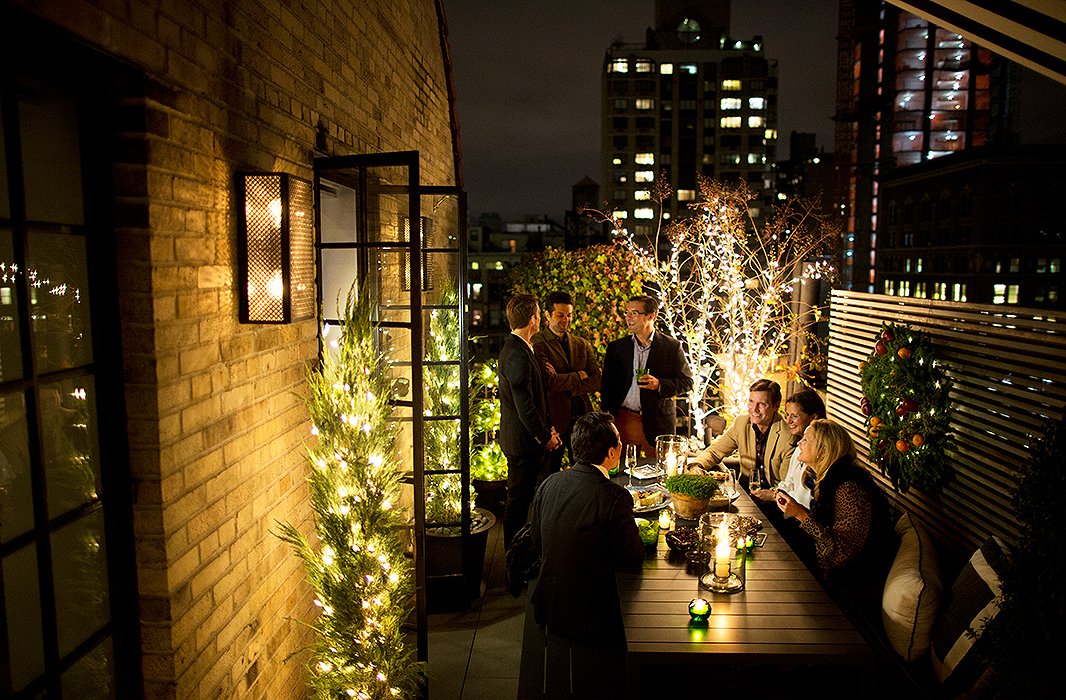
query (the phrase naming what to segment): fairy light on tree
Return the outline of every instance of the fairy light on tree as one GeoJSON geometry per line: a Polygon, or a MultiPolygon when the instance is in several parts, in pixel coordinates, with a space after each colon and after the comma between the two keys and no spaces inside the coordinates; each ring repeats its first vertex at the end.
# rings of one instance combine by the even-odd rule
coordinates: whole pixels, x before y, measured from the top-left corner
{"type": "MultiPolygon", "coordinates": [[[[638,236],[625,229],[621,220],[614,220],[616,240],[638,258],[647,283],[659,296],[664,328],[680,341],[693,370],[693,389],[688,397],[693,426],[702,426],[719,402],[731,419],[745,409],[748,385],[775,370],[786,370],[791,378],[803,379],[804,364],[817,358],[796,352],[797,362],[780,363],[789,346],[806,350],[815,324],[821,319],[821,308],[806,301],[801,287],[835,275],[835,266],[823,257],[837,240],[837,232],[803,200],[785,200],[761,225],[751,216],[750,207],[759,200],[756,194],[744,183],[728,184],[700,178],[700,200],[693,205],[694,215],[660,226],[652,236],[638,236]]],[[[670,192],[662,188],[655,195],[661,202],[670,192]]]]}
{"type": "Polygon", "coordinates": [[[309,479],[315,534],[310,540],[290,524],[280,525],[280,536],[291,544],[304,562],[320,614],[313,625],[317,635],[308,680],[316,698],[415,698],[425,669],[413,659],[402,626],[411,614],[413,591],[411,566],[397,533],[404,520],[396,507],[401,495],[401,477],[394,450],[399,427],[392,417],[391,399],[394,391],[390,359],[379,349],[370,300],[353,287],[344,305],[338,333],[322,334],[328,344],[320,365],[309,374],[307,404],[317,441],[309,449],[310,474],[309,479]]]}

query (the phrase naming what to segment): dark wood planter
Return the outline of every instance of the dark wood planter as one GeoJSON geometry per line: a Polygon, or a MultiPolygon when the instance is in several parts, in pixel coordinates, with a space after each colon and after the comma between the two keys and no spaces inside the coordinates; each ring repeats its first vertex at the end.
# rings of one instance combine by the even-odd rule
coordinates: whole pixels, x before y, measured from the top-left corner
{"type": "Polygon", "coordinates": [[[460,535],[458,527],[442,528],[426,528],[426,554],[427,608],[429,613],[454,612],[468,609],[472,601],[481,597],[481,581],[489,530],[495,525],[496,515],[482,508],[474,508],[471,514],[472,520],[471,534],[464,540],[460,535]]]}
{"type": "Polygon", "coordinates": [[[498,518],[502,518],[506,497],[506,480],[487,480],[473,479],[472,485],[476,492],[476,507],[488,510],[498,518]]]}

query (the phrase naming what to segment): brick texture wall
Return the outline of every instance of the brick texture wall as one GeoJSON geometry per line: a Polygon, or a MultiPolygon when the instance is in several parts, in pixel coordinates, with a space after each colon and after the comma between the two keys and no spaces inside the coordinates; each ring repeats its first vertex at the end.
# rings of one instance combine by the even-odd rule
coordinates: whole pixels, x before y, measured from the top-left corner
{"type": "Polygon", "coordinates": [[[234,173],[243,170],[285,171],[309,179],[316,143],[330,155],[419,149],[423,183],[454,185],[453,143],[437,16],[433,0],[334,2],[145,0],[25,0],[15,3],[65,33],[137,67],[145,76],[143,92],[122,98],[122,139],[115,159],[121,307],[131,463],[136,489],[134,516],[146,696],[164,698],[247,697],[286,698],[305,696],[305,655],[298,651],[311,640],[303,623],[313,619],[310,591],[297,558],[274,535],[277,521],[290,521],[308,533],[311,527],[303,449],[310,425],[301,401],[306,365],[317,353],[315,320],[276,327],[237,324],[234,173]]]}

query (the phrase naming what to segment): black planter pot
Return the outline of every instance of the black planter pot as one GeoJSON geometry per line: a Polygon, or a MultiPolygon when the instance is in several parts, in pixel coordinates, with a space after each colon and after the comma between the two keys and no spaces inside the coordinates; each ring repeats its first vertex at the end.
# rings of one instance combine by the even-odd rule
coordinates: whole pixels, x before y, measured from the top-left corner
{"type": "Polygon", "coordinates": [[[471,513],[472,521],[471,532],[464,543],[458,527],[442,528],[426,528],[426,554],[427,608],[429,613],[454,612],[468,609],[472,601],[481,597],[481,580],[489,531],[495,523],[497,517],[483,508],[474,508],[471,513]]]}
{"type": "Polygon", "coordinates": [[[472,479],[472,485],[476,493],[476,506],[489,511],[498,518],[502,518],[506,495],[506,480],[488,480],[472,479]]]}

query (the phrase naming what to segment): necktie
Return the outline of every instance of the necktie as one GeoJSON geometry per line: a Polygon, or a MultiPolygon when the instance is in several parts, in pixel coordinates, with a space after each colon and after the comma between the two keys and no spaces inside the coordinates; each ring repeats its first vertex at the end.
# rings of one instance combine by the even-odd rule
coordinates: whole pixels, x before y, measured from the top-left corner
{"type": "Polygon", "coordinates": [[[570,352],[568,340],[568,334],[564,334],[564,335],[560,337],[560,341],[562,348],[563,352],[569,362],[570,356],[570,352]]]}

